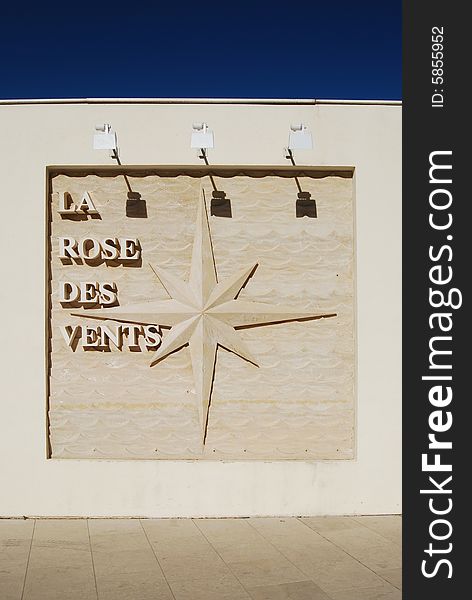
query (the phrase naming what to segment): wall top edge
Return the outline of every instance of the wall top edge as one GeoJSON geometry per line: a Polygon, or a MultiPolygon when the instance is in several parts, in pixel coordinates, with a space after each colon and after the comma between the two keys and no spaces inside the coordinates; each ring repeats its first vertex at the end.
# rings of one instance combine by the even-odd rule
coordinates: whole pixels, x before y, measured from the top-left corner
{"type": "Polygon", "coordinates": [[[360,100],[318,99],[267,99],[233,98],[68,98],[66,99],[0,99],[0,105],[61,104],[167,104],[189,105],[200,104],[268,105],[368,105],[391,106],[401,106],[403,102],[396,100],[376,100],[372,99],[360,100]]]}
{"type": "Polygon", "coordinates": [[[47,177],[51,179],[59,175],[64,175],[74,177],[85,177],[91,175],[102,177],[116,177],[122,175],[141,177],[151,176],[170,177],[176,177],[180,175],[184,175],[196,178],[200,178],[211,175],[218,177],[228,178],[240,176],[247,176],[255,178],[262,178],[270,176],[285,177],[306,177],[314,179],[319,179],[329,177],[353,178],[355,170],[353,166],[290,166],[268,165],[213,165],[209,166],[199,165],[58,165],[47,165],[46,170],[47,177]]]}

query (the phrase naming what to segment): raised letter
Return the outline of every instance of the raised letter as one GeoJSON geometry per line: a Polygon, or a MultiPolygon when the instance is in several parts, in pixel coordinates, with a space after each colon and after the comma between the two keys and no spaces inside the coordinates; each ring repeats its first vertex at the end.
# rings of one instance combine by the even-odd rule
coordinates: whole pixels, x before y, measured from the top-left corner
{"type": "Polygon", "coordinates": [[[142,332],[142,326],[134,325],[127,325],[126,328],[128,332],[128,338],[129,342],[128,344],[129,348],[140,349],[139,340],[138,342],[138,337],[142,332]]]}
{"type": "Polygon", "coordinates": [[[112,282],[105,282],[99,285],[100,295],[100,303],[105,306],[116,303],[117,297],[116,284],[112,282]]]}
{"type": "Polygon", "coordinates": [[[80,282],[80,299],[81,303],[88,304],[96,304],[98,301],[98,295],[97,288],[98,284],[95,282],[80,282]]]}
{"type": "Polygon", "coordinates": [[[78,298],[79,294],[79,290],[78,286],[74,283],[70,282],[60,282],[59,301],[63,303],[75,302],[78,298]]]}
{"type": "Polygon", "coordinates": [[[121,349],[122,345],[122,326],[117,326],[114,334],[110,327],[105,325],[101,325],[98,329],[100,330],[100,346],[105,347],[109,347],[109,340],[117,347],[115,348],[121,349]]]}
{"type": "Polygon", "coordinates": [[[79,253],[81,257],[85,259],[92,260],[98,258],[100,254],[100,245],[95,239],[91,238],[84,238],[79,243],[79,253]]]}
{"type": "Polygon", "coordinates": [[[160,332],[159,327],[153,325],[144,326],[145,343],[148,348],[154,348],[160,345],[162,340],[160,332]]]}
{"type": "Polygon", "coordinates": [[[89,214],[99,214],[88,192],[87,191],[83,193],[80,203],[77,208],[77,211],[89,214]]]}
{"type": "Polygon", "coordinates": [[[116,246],[117,242],[116,238],[106,238],[101,241],[102,247],[102,251],[101,258],[108,260],[115,260],[119,257],[119,252],[116,246]]]}
{"type": "Polygon", "coordinates": [[[71,326],[60,326],[61,332],[68,346],[72,348],[74,342],[81,328],[80,324],[73,327],[71,326]]]}
{"type": "Polygon", "coordinates": [[[71,195],[67,192],[62,192],[64,193],[59,193],[59,208],[58,210],[59,214],[70,214],[75,212],[75,207],[72,201],[71,195]]]}
{"type": "Polygon", "coordinates": [[[119,238],[120,248],[120,260],[135,260],[140,258],[140,254],[139,243],[138,239],[134,238],[119,238]]]}
{"type": "Polygon", "coordinates": [[[77,243],[74,238],[64,237],[59,237],[59,257],[64,259],[67,258],[73,258],[75,259],[80,257],[75,250],[77,243]]]}
{"type": "Polygon", "coordinates": [[[83,347],[87,348],[98,347],[100,340],[96,328],[85,326],[84,329],[84,336],[83,347]]]}

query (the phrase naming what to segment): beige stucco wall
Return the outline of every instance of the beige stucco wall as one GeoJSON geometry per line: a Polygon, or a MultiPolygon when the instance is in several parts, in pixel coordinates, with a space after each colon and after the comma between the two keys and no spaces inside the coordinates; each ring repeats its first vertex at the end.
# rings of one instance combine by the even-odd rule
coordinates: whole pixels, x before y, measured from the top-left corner
{"type": "Polygon", "coordinates": [[[401,511],[401,106],[332,104],[307,105],[157,104],[91,104],[52,104],[0,105],[0,168],[2,188],[1,250],[2,262],[2,289],[0,297],[2,320],[0,403],[0,515],[184,516],[340,514],[355,513],[393,513],[401,511]],[[215,132],[216,147],[208,157],[213,164],[287,165],[283,152],[290,123],[302,121],[311,127],[315,141],[314,150],[296,153],[297,163],[309,165],[354,166],[357,259],[358,396],[357,415],[357,459],[350,461],[292,462],[238,462],[50,460],[45,459],[45,311],[44,288],[45,266],[45,186],[47,165],[112,164],[110,157],[91,148],[94,123],[110,122],[117,131],[123,164],[199,164],[198,156],[189,146],[191,123],[206,120],[215,132]]]}

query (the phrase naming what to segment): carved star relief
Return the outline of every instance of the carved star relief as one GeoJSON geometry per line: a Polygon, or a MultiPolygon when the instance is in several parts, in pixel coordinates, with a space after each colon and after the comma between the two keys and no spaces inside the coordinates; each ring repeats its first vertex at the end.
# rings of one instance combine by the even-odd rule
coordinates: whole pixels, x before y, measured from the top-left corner
{"type": "Polygon", "coordinates": [[[226,280],[219,283],[217,277],[205,200],[202,192],[198,209],[189,280],[185,283],[164,268],[149,265],[171,298],[160,300],[86,312],[87,317],[139,324],[157,324],[170,330],[163,338],[161,345],[151,358],[151,367],[185,346],[189,346],[197,400],[197,405],[203,446],[207,435],[208,418],[218,347],[221,347],[258,366],[255,358],[237,332],[238,329],[294,321],[309,320],[337,316],[333,313],[307,311],[291,307],[239,299],[238,296],[258,265],[257,261],[247,266],[226,280]]]}

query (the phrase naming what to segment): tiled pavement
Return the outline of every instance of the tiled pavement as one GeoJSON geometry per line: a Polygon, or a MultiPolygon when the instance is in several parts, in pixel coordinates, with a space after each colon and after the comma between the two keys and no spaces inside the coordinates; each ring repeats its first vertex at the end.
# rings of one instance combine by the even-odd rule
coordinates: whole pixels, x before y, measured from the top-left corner
{"type": "Polygon", "coordinates": [[[397,516],[363,516],[359,517],[213,519],[114,519],[0,520],[0,600],[335,600],[401,600],[401,518],[397,516]]]}

